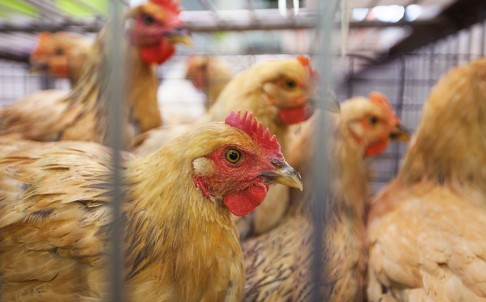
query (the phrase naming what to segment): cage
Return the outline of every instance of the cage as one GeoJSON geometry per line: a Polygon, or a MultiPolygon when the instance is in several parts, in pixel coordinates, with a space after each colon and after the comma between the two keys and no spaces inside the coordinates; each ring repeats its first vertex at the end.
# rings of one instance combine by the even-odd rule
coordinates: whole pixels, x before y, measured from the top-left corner
{"type": "MultiPolygon", "coordinates": [[[[387,31],[401,29],[399,37],[407,37],[408,29],[415,19],[407,20],[407,12],[411,15],[412,5],[399,5],[398,1],[377,1],[373,4],[350,0],[339,6],[337,0],[324,5],[318,1],[242,1],[237,4],[221,1],[183,1],[186,10],[182,15],[192,32],[197,49],[181,48],[171,60],[157,69],[159,104],[166,110],[163,118],[168,119],[181,113],[191,112],[194,117],[201,115],[204,111],[205,94],[189,85],[184,73],[186,60],[192,55],[217,56],[229,64],[236,74],[258,62],[293,57],[303,53],[312,56],[321,74],[329,78],[336,101],[341,102],[354,96],[365,96],[374,89],[383,93],[389,98],[396,113],[404,125],[413,132],[418,125],[422,107],[432,87],[443,74],[451,68],[474,59],[484,56],[486,44],[485,38],[486,24],[482,19],[477,20],[460,31],[450,30],[451,34],[429,42],[416,49],[392,56],[383,55],[391,48],[390,40],[383,47],[360,52],[360,40],[352,37],[364,32],[366,38],[376,34],[383,39],[387,31]],[[402,17],[395,20],[365,19],[379,12],[372,7],[388,7],[402,11],[402,17]],[[321,52],[324,47],[323,39],[351,32],[343,44],[321,52]],[[329,10],[338,22],[318,20],[324,15],[330,16],[329,10]],[[183,92],[189,96],[178,98],[177,93],[183,92]]],[[[85,33],[92,37],[106,18],[109,10],[90,7],[90,1],[79,0],[75,2],[88,3],[85,10],[101,11],[98,17],[80,21],[69,18],[63,21],[45,19],[49,16],[67,14],[48,1],[19,1],[38,7],[44,7],[43,18],[26,25],[9,22],[0,25],[0,38],[6,42],[19,39],[23,49],[20,56],[15,52],[0,52],[0,106],[5,106],[32,92],[47,89],[70,89],[68,80],[49,75],[30,73],[26,49],[34,48],[35,33],[44,30],[57,31],[63,27],[85,33]]],[[[374,173],[371,179],[372,192],[376,193],[396,175],[407,144],[392,143],[384,153],[370,161],[374,173]]],[[[113,301],[123,300],[121,254],[114,258],[116,268],[113,301]]],[[[317,225],[325,224],[324,213],[327,208],[318,208],[313,223],[317,225]]],[[[319,269],[323,264],[317,258],[313,264],[313,279],[321,278],[319,269]]],[[[447,7],[452,1],[433,1],[435,9],[447,7]]],[[[322,251],[324,243],[316,235],[316,255],[322,251]]],[[[315,177],[319,179],[330,177],[321,169],[315,177]]],[[[121,3],[112,0],[115,11],[121,9],[121,3]]],[[[320,188],[314,193],[323,198],[325,188],[320,188]]],[[[311,301],[320,301],[319,293],[314,292],[311,301]]],[[[115,187],[122,185],[119,174],[115,180],[115,187]]],[[[120,230],[115,236],[119,243],[122,235],[120,230]]],[[[322,91],[321,101],[328,96],[322,91]]],[[[379,44],[379,38],[369,44],[379,44]]],[[[115,168],[119,165],[119,159],[115,159],[115,168]]],[[[122,199],[121,195],[115,195],[115,200],[122,199]]]]}

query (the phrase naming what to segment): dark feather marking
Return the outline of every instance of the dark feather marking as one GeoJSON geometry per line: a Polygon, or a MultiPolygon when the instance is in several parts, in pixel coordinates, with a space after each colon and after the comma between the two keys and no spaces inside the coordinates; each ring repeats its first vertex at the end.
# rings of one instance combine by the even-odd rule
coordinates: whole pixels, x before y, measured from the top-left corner
{"type": "Polygon", "coordinates": [[[25,191],[29,189],[29,187],[30,189],[32,185],[30,184],[23,183],[21,186],[21,190],[24,190],[25,191]]]}
{"type": "Polygon", "coordinates": [[[46,210],[42,210],[34,212],[33,213],[29,215],[27,219],[31,219],[36,220],[42,219],[47,217],[53,213],[54,209],[48,209],[46,210]]]}
{"type": "MultiPolygon", "coordinates": [[[[150,257],[155,247],[155,242],[152,240],[145,240],[148,238],[155,238],[156,229],[152,226],[145,226],[148,227],[145,239],[143,246],[136,255],[133,263],[129,264],[131,266],[130,271],[126,277],[126,281],[132,278],[149,266],[154,260],[150,257]]],[[[131,255],[134,253],[133,249],[142,244],[140,236],[137,236],[138,240],[131,240],[132,244],[130,246],[127,250],[127,255],[131,255]]],[[[138,234],[142,233],[142,224],[137,224],[136,228],[133,234],[138,234]]]]}
{"type": "Polygon", "coordinates": [[[70,167],[66,167],[52,166],[46,166],[46,169],[50,171],[57,172],[64,172],[70,170],[70,167]]]}
{"type": "Polygon", "coordinates": [[[388,289],[385,285],[381,284],[380,283],[381,287],[382,294],[387,294],[388,290],[388,289]]]}
{"type": "Polygon", "coordinates": [[[441,172],[442,173],[439,173],[438,178],[438,182],[442,187],[445,184],[446,180],[446,176],[445,174],[441,172]]]}

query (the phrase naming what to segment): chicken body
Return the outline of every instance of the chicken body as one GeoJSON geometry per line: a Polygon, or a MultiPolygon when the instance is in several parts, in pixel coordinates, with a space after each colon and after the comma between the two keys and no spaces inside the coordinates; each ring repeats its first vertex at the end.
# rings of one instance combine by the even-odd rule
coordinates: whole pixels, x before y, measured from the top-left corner
{"type": "Polygon", "coordinates": [[[32,53],[30,57],[30,62],[35,70],[47,71],[51,75],[59,77],[67,77],[70,81],[72,88],[77,84],[82,74],[83,69],[91,47],[91,40],[84,36],[75,33],[67,32],[63,32],[51,33],[45,32],[38,35],[38,44],[36,48],[32,53]]]}
{"type": "MultiPolygon", "coordinates": [[[[243,292],[244,272],[242,255],[237,233],[229,213],[241,214],[254,209],[264,198],[269,184],[275,182],[296,186],[302,185],[296,171],[286,164],[277,142],[250,115],[238,116],[232,113],[225,123],[212,123],[185,135],[148,157],[135,159],[125,154],[122,216],[124,223],[124,290],[130,301],[240,301],[243,292]]],[[[110,180],[110,168],[111,154],[108,148],[93,143],[79,142],[64,142],[42,143],[19,141],[0,142],[0,223],[0,299],[7,301],[106,301],[108,297],[109,238],[111,233],[110,180]]]]}
{"type": "Polygon", "coordinates": [[[225,87],[234,75],[232,68],[222,60],[214,56],[191,56],[186,63],[187,68],[186,73],[186,79],[190,80],[195,87],[203,91],[207,98],[205,105],[207,111],[214,104],[225,87]]]}
{"type": "MultiPolygon", "coordinates": [[[[398,125],[390,110],[365,98],[356,98],[343,103],[341,113],[330,115],[331,125],[329,136],[329,152],[327,160],[330,171],[330,190],[326,200],[318,201],[326,204],[326,228],[320,231],[326,248],[320,256],[324,264],[323,279],[317,282],[324,301],[363,301],[364,295],[366,261],[365,232],[365,208],[368,195],[365,162],[365,154],[378,143],[382,146],[374,155],[385,150],[391,132],[396,131],[398,125]]],[[[304,193],[300,196],[293,196],[287,214],[275,228],[243,243],[243,247],[247,277],[245,287],[245,301],[312,301],[312,291],[316,281],[312,278],[313,256],[313,247],[312,196],[304,193]]],[[[311,128],[292,142],[294,147],[306,150],[313,150],[313,138],[315,130],[311,128]]],[[[312,165],[312,153],[301,162],[302,168],[307,172],[312,165]]],[[[303,175],[307,186],[320,185],[305,177],[312,175],[303,175]]],[[[312,123],[306,126],[314,126],[315,121],[313,117],[312,123]]]]}
{"type": "Polygon", "coordinates": [[[368,296],[370,301],[486,301],[486,238],[483,231],[486,219],[486,172],[483,167],[486,162],[486,101],[486,59],[481,59],[452,70],[439,81],[433,89],[424,107],[423,115],[413,143],[408,149],[398,175],[374,200],[369,219],[369,273],[368,296]]]}
{"type": "MultiPolygon", "coordinates": [[[[108,65],[110,50],[106,42],[106,35],[109,27],[109,23],[99,33],[85,64],[84,72],[80,80],[82,84],[76,86],[68,96],[47,101],[43,104],[34,104],[40,100],[36,99],[24,100],[6,107],[0,111],[0,136],[18,132],[26,139],[43,141],[68,140],[79,140],[106,143],[108,128],[106,106],[105,102],[108,97],[109,89],[106,76],[103,70],[111,70],[108,65]],[[41,110],[43,119],[33,119],[40,115],[31,108],[41,110]]],[[[126,101],[120,101],[123,108],[123,132],[125,136],[125,145],[130,144],[133,137],[137,134],[162,125],[156,97],[157,81],[153,64],[162,62],[174,53],[174,46],[166,36],[181,24],[177,16],[178,12],[172,4],[155,4],[155,0],[132,9],[128,14],[128,21],[127,35],[131,41],[123,40],[121,45],[115,46],[126,48],[126,69],[129,74],[126,78],[126,82],[120,85],[125,91],[126,101]]]]}

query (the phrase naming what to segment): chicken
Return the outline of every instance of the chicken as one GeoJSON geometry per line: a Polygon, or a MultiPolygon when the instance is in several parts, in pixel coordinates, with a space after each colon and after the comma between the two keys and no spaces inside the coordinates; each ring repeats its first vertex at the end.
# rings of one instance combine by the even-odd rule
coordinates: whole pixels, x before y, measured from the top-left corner
{"type": "MultiPolygon", "coordinates": [[[[301,122],[309,118],[312,112],[308,103],[314,94],[313,72],[308,57],[300,57],[283,60],[261,62],[237,75],[224,89],[216,103],[204,117],[195,122],[196,125],[210,122],[223,120],[227,114],[233,110],[247,110],[253,112],[258,119],[274,133],[284,149],[286,136],[289,125],[301,122]]],[[[174,127],[155,129],[139,136],[131,149],[135,154],[144,155],[154,152],[160,148],[167,140],[179,135],[192,128],[193,126],[174,127]]]]}
{"type": "MultiPolygon", "coordinates": [[[[384,151],[391,135],[406,138],[398,134],[403,133],[398,120],[386,101],[380,94],[372,93],[369,100],[361,96],[342,103],[340,114],[329,114],[330,120],[328,166],[330,170],[330,190],[327,199],[318,201],[327,204],[326,229],[321,233],[327,249],[321,254],[325,267],[322,273],[326,279],[319,284],[322,291],[323,301],[363,301],[366,263],[365,234],[365,207],[368,196],[365,157],[376,155],[384,151]]],[[[293,196],[287,214],[275,228],[257,237],[248,240],[242,244],[247,275],[244,301],[311,301],[312,297],[311,293],[316,280],[312,279],[313,252],[312,235],[314,229],[311,214],[313,202],[311,196],[304,191],[304,196],[293,196]]],[[[302,150],[315,150],[313,136],[316,119],[312,118],[311,123],[306,122],[305,131],[292,142],[292,147],[302,150]]],[[[305,171],[310,172],[307,166],[313,166],[313,154],[309,154],[300,161],[305,171]]],[[[307,179],[304,174],[304,181],[307,187],[318,185],[313,178],[307,179]]]]}
{"type": "Polygon", "coordinates": [[[224,88],[233,77],[234,73],[231,67],[225,62],[214,56],[204,56],[192,56],[187,59],[186,65],[187,69],[186,74],[186,79],[190,80],[195,87],[203,91],[207,98],[205,105],[208,110],[215,102],[224,88]]]}
{"type": "MultiPolygon", "coordinates": [[[[271,183],[279,183],[302,188],[302,183],[296,171],[286,163],[276,139],[250,113],[230,113],[223,123],[211,123],[195,129],[168,144],[157,152],[144,158],[129,158],[123,163],[124,183],[122,190],[125,195],[122,212],[124,223],[124,290],[130,301],[240,301],[243,293],[244,273],[242,253],[235,228],[229,214],[244,215],[251,211],[262,202],[271,183]]],[[[18,141],[0,144],[0,284],[0,296],[6,301],[107,301],[107,268],[111,227],[110,186],[110,150],[97,144],[86,142],[54,142],[46,143],[18,141]]]]}
{"type": "Polygon", "coordinates": [[[44,32],[39,34],[37,47],[30,56],[30,62],[34,70],[46,71],[51,75],[59,77],[65,77],[69,78],[72,87],[76,85],[81,76],[83,67],[88,56],[91,45],[91,39],[79,34],[68,32],[62,32],[52,33],[44,32]]]}
{"type": "MultiPolygon", "coordinates": [[[[309,59],[303,56],[283,60],[267,61],[257,64],[235,76],[225,88],[207,114],[195,123],[202,124],[214,121],[221,121],[232,110],[248,110],[254,113],[259,120],[274,133],[282,146],[283,154],[286,154],[286,140],[291,125],[299,123],[309,118],[312,113],[310,102],[314,95],[315,85],[314,81],[315,75],[309,59]]],[[[263,232],[271,228],[278,222],[285,212],[288,204],[288,188],[284,186],[276,186],[270,190],[266,202],[251,215],[245,218],[237,218],[237,223],[243,238],[251,234],[263,232]]],[[[191,126],[183,126],[179,127],[165,128],[150,131],[140,136],[132,151],[138,155],[149,154],[155,151],[169,139],[177,136],[191,128],[191,126]]]]}
{"type": "MultiPolygon", "coordinates": [[[[84,64],[87,58],[91,43],[89,39],[81,35],[67,32],[49,33],[45,32],[39,34],[37,47],[31,54],[30,59],[33,71],[46,71],[51,75],[59,77],[68,77],[72,87],[78,83],[84,64]]],[[[22,137],[22,133],[27,119],[36,120],[42,120],[50,115],[60,117],[64,107],[59,104],[59,101],[69,96],[70,91],[57,89],[48,89],[31,93],[18,100],[17,103],[4,113],[0,112],[0,116],[4,117],[10,114],[14,114],[11,118],[25,121],[18,123],[16,122],[10,122],[9,131],[11,137],[22,137]]],[[[33,136],[39,135],[35,133],[36,129],[30,129],[34,132],[33,136]]],[[[4,133],[0,128],[0,133],[4,133]]]]}
{"type": "MultiPolygon", "coordinates": [[[[67,97],[46,101],[44,106],[40,104],[32,104],[25,99],[0,110],[0,135],[19,133],[26,139],[43,141],[68,140],[79,140],[106,143],[109,128],[105,102],[109,89],[104,70],[110,70],[107,62],[111,49],[105,42],[109,24],[99,33],[90,53],[81,79],[82,85],[77,85],[67,97]]],[[[126,31],[127,39],[117,46],[126,48],[127,79],[125,83],[119,83],[125,90],[126,101],[121,104],[124,108],[122,131],[125,135],[125,143],[129,144],[135,135],[161,125],[161,119],[156,97],[157,87],[157,80],[153,64],[160,64],[169,58],[175,51],[174,42],[184,41],[179,28],[182,24],[178,17],[179,11],[176,4],[169,0],[153,0],[133,8],[126,14],[126,31]]]]}
{"type": "Polygon", "coordinates": [[[486,238],[484,231],[486,216],[486,171],[484,167],[486,160],[486,60],[484,58],[449,71],[434,87],[424,107],[422,117],[412,144],[408,148],[397,176],[380,193],[373,202],[368,221],[369,252],[370,256],[368,294],[370,301],[486,301],[486,238]]]}

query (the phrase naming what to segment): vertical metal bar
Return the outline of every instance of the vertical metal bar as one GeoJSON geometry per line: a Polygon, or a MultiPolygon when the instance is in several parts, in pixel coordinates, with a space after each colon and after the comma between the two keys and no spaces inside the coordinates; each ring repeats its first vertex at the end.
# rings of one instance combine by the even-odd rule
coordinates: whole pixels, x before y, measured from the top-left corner
{"type": "Polygon", "coordinates": [[[434,79],[433,76],[434,72],[434,68],[435,64],[434,65],[435,49],[435,44],[432,44],[430,48],[429,63],[429,73],[427,78],[426,76],[427,83],[431,83],[434,79]]]}
{"type": "Polygon", "coordinates": [[[352,98],[354,91],[353,93],[354,79],[354,66],[355,58],[350,56],[348,56],[349,60],[350,60],[349,67],[350,72],[347,80],[348,84],[347,85],[347,99],[352,98]]]}
{"type": "Polygon", "coordinates": [[[459,65],[460,60],[460,54],[459,56],[460,50],[460,32],[455,34],[455,50],[454,48],[455,55],[455,59],[453,67],[459,65]]]}
{"type": "Polygon", "coordinates": [[[472,47],[471,49],[472,43],[472,28],[473,28],[472,26],[468,28],[466,34],[466,46],[467,44],[466,52],[464,55],[465,58],[464,58],[466,62],[470,61],[472,57],[472,47]]]}
{"type": "Polygon", "coordinates": [[[113,211],[111,255],[111,272],[108,280],[111,280],[111,301],[116,302],[120,302],[124,301],[123,288],[123,253],[122,249],[123,235],[123,226],[121,218],[123,195],[121,188],[122,180],[120,165],[121,160],[120,153],[122,146],[123,135],[122,130],[122,117],[123,107],[119,105],[124,103],[124,95],[122,87],[125,81],[124,76],[126,73],[124,69],[124,48],[119,46],[125,44],[121,42],[124,40],[123,29],[122,12],[123,8],[121,2],[117,0],[110,0],[110,19],[111,25],[110,29],[107,33],[107,48],[110,53],[104,72],[105,80],[108,80],[108,102],[107,107],[109,119],[109,123],[108,134],[109,144],[113,149],[112,162],[113,166],[112,185],[112,205],[113,211]]]}
{"type": "Polygon", "coordinates": [[[447,70],[451,68],[456,65],[458,64],[455,62],[456,57],[455,57],[453,49],[454,43],[454,35],[452,35],[447,38],[447,54],[446,56],[447,60],[445,68],[447,70]]]}
{"type": "MultiPolygon", "coordinates": [[[[395,111],[398,117],[401,119],[402,115],[404,98],[405,98],[405,91],[406,75],[407,77],[406,70],[406,57],[405,55],[400,58],[401,67],[400,72],[400,81],[399,86],[398,101],[396,106],[395,111]]],[[[397,152],[395,152],[395,163],[393,173],[395,176],[399,169],[400,158],[400,154],[397,150],[397,152]]]]}
{"type": "MultiPolygon", "coordinates": [[[[313,169],[313,176],[315,185],[312,188],[314,200],[313,199],[312,219],[314,227],[312,237],[312,265],[311,270],[313,285],[311,296],[311,301],[328,301],[330,297],[326,297],[326,293],[330,291],[324,287],[330,284],[326,275],[324,275],[326,262],[324,255],[325,247],[325,243],[322,233],[325,229],[329,212],[328,208],[329,184],[330,179],[327,159],[328,123],[329,122],[324,111],[326,101],[330,101],[330,94],[328,89],[322,89],[316,105],[320,109],[320,117],[316,134],[316,155],[314,159],[317,169],[313,169]]],[[[334,19],[334,13],[338,3],[335,1],[319,1],[318,11],[316,23],[316,28],[318,40],[317,59],[317,66],[322,87],[331,87],[331,42],[334,19]]]]}
{"type": "Polygon", "coordinates": [[[484,22],[482,23],[481,32],[481,56],[484,56],[485,54],[485,50],[486,28],[486,22],[484,22]]]}

